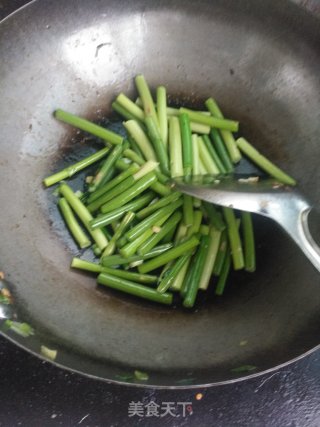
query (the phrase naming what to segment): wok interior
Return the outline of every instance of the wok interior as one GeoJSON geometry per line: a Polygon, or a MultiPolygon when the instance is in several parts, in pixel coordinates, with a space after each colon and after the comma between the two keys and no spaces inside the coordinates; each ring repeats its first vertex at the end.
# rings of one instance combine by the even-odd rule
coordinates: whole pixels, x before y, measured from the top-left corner
{"type": "Polygon", "coordinates": [[[194,312],[161,307],[113,292],[97,290],[94,277],[68,269],[72,258],[78,249],[65,234],[63,225],[57,218],[54,197],[42,188],[41,181],[47,174],[87,153],[86,141],[79,142],[72,131],[52,118],[52,110],[59,107],[95,120],[110,114],[110,102],[118,92],[133,94],[133,76],[143,72],[152,88],[164,83],[173,102],[197,105],[209,96],[216,97],[227,117],[241,120],[241,133],[278,164],[298,179],[303,190],[317,202],[319,198],[319,126],[320,86],[319,78],[320,54],[316,41],[319,34],[317,23],[289,2],[233,1],[206,1],[190,4],[180,1],[162,2],[160,7],[146,1],[128,2],[71,1],[42,1],[31,5],[1,25],[1,126],[3,130],[0,145],[0,198],[2,205],[0,263],[13,285],[20,313],[35,326],[42,341],[60,349],[57,361],[66,366],[104,378],[115,379],[117,374],[137,368],[148,371],[151,383],[157,385],[178,385],[186,378],[197,385],[237,378],[231,369],[246,364],[257,366],[257,371],[268,369],[292,359],[318,345],[320,296],[319,275],[289,239],[273,223],[256,217],[257,267],[256,274],[236,273],[231,276],[224,298],[215,298],[211,289],[206,297],[201,297],[194,312]]]}

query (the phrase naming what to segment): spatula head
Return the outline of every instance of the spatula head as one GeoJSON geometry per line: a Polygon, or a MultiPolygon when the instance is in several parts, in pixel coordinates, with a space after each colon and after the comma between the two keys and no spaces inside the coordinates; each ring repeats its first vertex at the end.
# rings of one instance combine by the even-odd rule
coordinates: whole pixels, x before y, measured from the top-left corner
{"type": "Polygon", "coordinates": [[[267,212],[269,203],[274,203],[275,198],[281,198],[284,194],[293,193],[293,188],[280,183],[274,179],[238,174],[226,175],[217,176],[207,175],[195,176],[191,178],[180,177],[173,179],[173,185],[177,190],[205,201],[219,205],[261,214],[268,215],[267,212]]]}

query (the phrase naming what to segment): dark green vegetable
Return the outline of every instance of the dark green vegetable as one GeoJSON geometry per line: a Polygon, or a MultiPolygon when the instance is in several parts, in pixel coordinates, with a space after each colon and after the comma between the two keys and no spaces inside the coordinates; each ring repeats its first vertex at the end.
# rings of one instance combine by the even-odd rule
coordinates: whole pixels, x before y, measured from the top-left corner
{"type": "Polygon", "coordinates": [[[163,224],[165,225],[161,226],[159,231],[155,233],[151,236],[140,246],[137,253],[143,255],[147,253],[154,247],[172,230],[174,231],[178,223],[181,219],[182,216],[180,212],[176,212],[163,224]]]}
{"type": "Polygon", "coordinates": [[[161,138],[161,136],[157,126],[154,120],[151,116],[145,117],[145,125],[146,125],[149,137],[152,143],[158,159],[160,164],[160,169],[164,174],[169,175],[169,161],[165,145],[161,138]]]}
{"type": "Polygon", "coordinates": [[[74,257],[72,260],[71,267],[80,269],[96,273],[105,273],[114,275],[114,276],[134,281],[145,284],[152,284],[157,282],[158,278],[155,276],[128,271],[117,269],[113,269],[106,267],[102,266],[102,265],[80,259],[81,258],[74,257]]]}
{"type": "MultiPolygon", "coordinates": [[[[157,181],[151,185],[150,188],[151,189],[158,194],[163,197],[168,195],[171,194],[172,190],[166,185],[165,185],[158,181],[157,181]]],[[[156,176],[158,175],[156,170],[155,174],[156,176]]]]}
{"type": "Polygon", "coordinates": [[[208,288],[210,280],[216,260],[221,238],[221,231],[219,231],[213,227],[211,227],[207,235],[209,236],[209,244],[204,264],[202,269],[199,286],[199,289],[205,290],[208,288]]]}
{"type": "MultiPolygon", "coordinates": [[[[172,304],[172,295],[167,290],[175,291],[185,307],[190,308],[194,306],[199,288],[204,291],[208,288],[212,275],[217,276],[215,291],[216,295],[223,294],[231,268],[255,271],[255,249],[251,215],[245,211],[241,213],[241,236],[239,232],[240,220],[236,218],[234,209],[215,206],[193,197],[176,192],[170,178],[183,177],[190,182],[193,175],[203,175],[203,181],[209,180],[206,175],[230,174],[243,154],[276,179],[287,184],[295,184],[294,180],[264,157],[242,137],[235,141],[233,133],[238,130],[238,122],[225,119],[215,100],[211,97],[204,103],[209,111],[194,111],[187,108],[173,108],[169,105],[165,86],[156,87],[156,104],[143,74],[135,78],[139,98],[135,103],[121,92],[112,104],[113,109],[125,118],[121,135],[60,109],[55,112],[56,118],[102,139],[108,146],[72,165],[44,179],[44,185],[49,186],[59,182],[58,191],[53,192],[62,215],[76,243],[82,248],[90,247],[91,255],[96,257],[95,262],[85,261],[82,256],[73,258],[71,266],[97,274],[99,283],[109,287],[160,303],[172,304]],[[83,187],[75,191],[63,181],[98,161],[98,166],[85,177],[83,187]],[[146,274],[154,270],[155,274],[146,274]]],[[[146,381],[149,376],[143,372],[135,371],[130,380],[146,381]]],[[[10,326],[20,331],[18,324],[11,322],[10,326]]],[[[0,296],[2,303],[8,303],[5,295],[0,296]]]]}
{"type": "Polygon", "coordinates": [[[121,93],[117,96],[116,101],[117,105],[118,104],[127,111],[128,111],[133,118],[138,120],[143,121],[145,117],[143,110],[132,101],[125,95],[125,94],[121,93]]]}
{"type": "Polygon", "coordinates": [[[244,265],[244,259],[241,241],[237,224],[234,212],[231,208],[224,207],[222,208],[225,220],[227,224],[227,229],[230,247],[233,260],[233,266],[235,270],[243,269],[244,265]]]}
{"type": "Polygon", "coordinates": [[[256,268],[255,245],[254,238],[254,234],[252,220],[251,213],[247,212],[242,212],[241,214],[242,222],[241,220],[242,227],[244,247],[245,270],[249,272],[254,272],[256,268]]]}
{"type": "Polygon", "coordinates": [[[169,122],[169,149],[170,165],[170,169],[171,177],[178,177],[183,176],[184,172],[183,171],[183,164],[182,143],[181,138],[180,125],[178,117],[170,117],[169,122]]]}
{"type": "MultiPolygon", "coordinates": [[[[144,160],[142,155],[137,152],[138,151],[136,150],[140,151],[139,147],[136,149],[138,150],[126,149],[125,149],[123,155],[127,158],[131,160],[141,166],[147,162],[144,160]]],[[[168,180],[168,176],[164,174],[157,169],[156,168],[155,172],[158,179],[160,183],[165,184],[166,184],[168,180]]],[[[134,143],[134,141],[132,138],[128,138],[130,139],[130,144],[134,143]]]]}
{"type": "Polygon", "coordinates": [[[251,145],[248,141],[243,138],[239,138],[236,142],[241,151],[251,160],[267,173],[282,183],[290,185],[296,185],[296,181],[291,177],[276,166],[270,161],[251,145]]]}
{"type": "Polygon", "coordinates": [[[127,110],[121,105],[118,102],[114,101],[111,105],[113,110],[117,112],[120,115],[127,120],[135,119],[135,117],[127,110]]]}
{"type": "Polygon", "coordinates": [[[224,143],[217,129],[211,129],[210,133],[210,137],[213,143],[213,145],[216,150],[219,157],[225,168],[226,173],[232,173],[234,168],[224,143]]]}
{"type": "Polygon", "coordinates": [[[75,194],[71,188],[67,184],[61,183],[59,189],[61,194],[67,201],[89,232],[99,248],[102,250],[107,246],[108,242],[103,232],[99,229],[93,230],[91,229],[90,222],[92,221],[93,217],[85,206],[75,194]]]}
{"type": "Polygon", "coordinates": [[[227,170],[224,165],[218,154],[211,141],[208,135],[203,135],[202,139],[205,145],[213,160],[217,166],[221,174],[226,174],[227,172],[227,170]]]}
{"type": "Polygon", "coordinates": [[[123,218],[120,224],[115,228],[114,233],[103,253],[102,256],[112,255],[113,254],[115,250],[117,245],[117,241],[121,238],[123,234],[132,222],[134,220],[135,216],[134,212],[127,212],[125,216],[123,218]]]}
{"type": "MultiPolygon", "coordinates": [[[[222,138],[224,141],[227,149],[229,153],[231,159],[233,163],[235,163],[239,162],[241,158],[241,154],[238,148],[232,133],[229,131],[233,129],[231,129],[225,130],[227,129],[221,129],[221,134],[222,138]]],[[[224,119],[224,117],[220,109],[217,104],[213,98],[210,98],[206,100],[205,104],[208,109],[213,117],[215,117],[219,119],[224,119]]]]}
{"type": "Polygon", "coordinates": [[[135,212],[135,211],[140,209],[145,206],[153,199],[154,195],[152,192],[148,192],[143,195],[124,205],[112,211],[105,214],[104,213],[96,217],[95,219],[91,220],[89,224],[92,229],[100,228],[107,225],[111,224],[115,220],[120,219],[127,211],[131,211],[135,212]]]}
{"type": "Polygon", "coordinates": [[[130,143],[131,148],[132,146],[132,151],[134,151],[139,157],[139,158],[143,159],[144,157],[142,152],[135,140],[129,135],[128,134],[128,139],[130,143]]]}
{"type": "Polygon", "coordinates": [[[157,160],[155,152],[150,141],[141,125],[135,120],[130,120],[123,123],[124,126],[128,133],[138,146],[140,150],[143,154],[146,160],[150,160],[155,161],[157,160]]]}
{"type": "Polygon", "coordinates": [[[199,246],[194,257],[193,264],[194,266],[192,270],[192,274],[190,277],[188,285],[186,288],[186,293],[184,297],[183,303],[184,307],[189,308],[193,307],[195,302],[200,282],[202,272],[205,262],[208,248],[210,241],[209,236],[202,236],[200,240],[199,246]]]}
{"type": "Polygon", "coordinates": [[[80,248],[85,248],[90,246],[91,242],[80,226],[68,203],[65,198],[59,198],[58,204],[61,211],[63,217],[71,233],[78,244],[80,248]]]}
{"type": "Polygon", "coordinates": [[[119,159],[122,153],[123,149],[123,144],[119,144],[113,148],[111,152],[95,176],[92,182],[89,187],[89,192],[93,192],[99,188],[99,187],[102,183],[104,179],[111,169],[116,161],[119,159]]]}
{"type": "Polygon", "coordinates": [[[167,251],[173,247],[172,243],[160,245],[154,248],[148,253],[144,255],[138,255],[126,258],[119,255],[114,255],[101,258],[101,264],[106,267],[111,266],[115,266],[129,264],[138,262],[141,263],[146,260],[159,256],[167,251]]]}
{"type": "Polygon", "coordinates": [[[199,149],[199,153],[200,159],[206,170],[210,175],[219,175],[221,172],[207,148],[205,143],[203,137],[199,137],[197,138],[199,149]]]}
{"type": "Polygon", "coordinates": [[[183,212],[184,224],[188,227],[192,226],[194,220],[193,201],[193,197],[189,195],[184,194],[183,197],[183,212]]]}
{"type": "Polygon", "coordinates": [[[159,209],[147,217],[126,233],[127,240],[134,240],[151,226],[156,224],[158,220],[162,218],[168,214],[170,215],[182,205],[182,200],[178,198],[178,200],[171,204],[159,209]]]}
{"type": "Polygon", "coordinates": [[[163,86],[159,86],[157,89],[157,113],[159,125],[159,129],[162,142],[163,142],[165,147],[167,147],[168,141],[168,128],[167,107],[167,101],[166,88],[163,86]]]}
{"type": "Polygon", "coordinates": [[[146,117],[152,117],[158,127],[159,123],[157,115],[151,93],[147,83],[143,75],[137,75],[135,79],[136,86],[139,93],[140,99],[141,99],[144,111],[146,117]]]}
{"type": "Polygon", "coordinates": [[[203,203],[205,213],[207,214],[210,222],[217,230],[222,231],[226,228],[226,226],[221,213],[217,209],[214,205],[207,202],[203,203]]]}
{"type": "Polygon", "coordinates": [[[174,202],[181,198],[181,194],[177,192],[173,192],[167,196],[164,197],[151,204],[137,213],[137,218],[142,220],[143,219],[157,210],[174,202]]]}
{"type": "Polygon", "coordinates": [[[146,273],[166,264],[171,261],[179,257],[199,244],[199,240],[194,236],[193,236],[182,243],[153,259],[139,266],[138,269],[140,273],[146,273]]]}
{"type": "Polygon", "coordinates": [[[202,213],[200,210],[195,210],[193,213],[193,223],[189,228],[188,226],[187,235],[185,236],[189,237],[194,234],[195,234],[199,233],[202,221],[203,214],[202,213]]]}
{"type": "Polygon", "coordinates": [[[161,293],[166,292],[171,286],[179,273],[184,266],[187,262],[192,254],[192,252],[187,252],[187,253],[183,255],[174,262],[173,266],[169,269],[168,270],[160,282],[157,288],[157,291],[161,293]]]}
{"type": "Polygon", "coordinates": [[[127,189],[132,186],[135,182],[133,175],[131,175],[110,190],[106,192],[101,196],[92,202],[87,205],[87,207],[90,212],[94,212],[98,210],[101,206],[106,204],[108,201],[113,199],[127,189]]]}
{"type": "Polygon", "coordinates": [[[128,169],[124,171],[115,177],[110,181],[101,187],[93,193],[88,196],[87,200],[88,205],[115,187],[126,179],[134,174],[139,170],[139,166],[134,164],[130,165],[128,165],[128,169]]]}
{"type": "MultiPolygon", "coordinates": [[[[126,158],[131,160],[131,161],[136,163],[141,166],[146,162],[144,158],[139,155],[136,151],[129,148],[127,148],[123,153],[126,158]]],[[[130,137],[130,141],[134,141],[134,139],[130,137]]]]}
{"type": "Polygon", "coordinates": [[[224,230],[221,235],[219,247],[216,259],[213,270],[213,274],[216,276],[220,276],[225,258],[228,250],[228,245],[227,232],[228,231],[224,230]]]}
{"type": "Polygon", "coordinates": [[[237,132],[239,127],[239,122],[231,120],[223,119],[205,115],[200,112],[189,110],[191,109],[184,108],[180,108],[180,113],[183,114],[187,114],[189,117],[189,119],[197,123],[201,123],[207,125],[208,125],[213,128],[222,129],[228,130],[233,132],[237,132]]]}
{"type": "Polygon", "coordinates": [[[189,177],[192,172],[192,137],[191,133],[189,116],[186,114],[181,114],[179,117],[180,128],[181,132],[182,151],[183,163],[183,168],[184,176],[189,177]]]}
{"type": "Polygon", "coordinates": [[[137,172],[127,178],[109,191],[105,193],[97,199],[92,202],[87,206],[89,211],[93,212],[100,208],[101,206],[105,205],[108,201],[113,199],[120,194],[124,192],[134,185],[137,181],[141,179],[146,175],[154,170],[157,164],[151,161],[146,163],[142,166],[141,166],[137,172]]]}
{"type": "Polygon", "coordinates": [[[216,286],[215,293],[215,294],[220,296],[223,294],[228,276],[230,271],[231,265],[231,257],[229,253],[226,253],[224,259],[222,266],[220,275],[216,286]]]}
{"type": "Polygon", "coordinates": [[[105,141],[115,145],[123,143],[123,137],[111,131],[82,118],[67,112],[60,109],[57,109],[54,114],[56,118],[77,128],[87,132],[91,134],[100,138],[105,141]]]}
{"type": "Polygon", "coordinates": [[[120,207],[124,205],[128,202],[133,198],[137,196],[149,188],[157,180],[156,176],[152,171],[136,182],[125,191],[114,198],[107,203],[103,205],[101,209],[103,213],[111,212],[111,211],[120,207]]]}
{"type": "Polygon", "coordinates": [[[173,227],[175,228],[171,228],[173,229],[171,230],[163,237],[162,242],[163,243],[168,243],[173,241],[174,239],[175,234],[176,230],[176,227],[173,227]]]}
{"type": "Polygon", "coordinates": [[[166,293],[161,294],[154,289],[125,279],[108,274],[104,273],[100,273],[96,281],[100,284],[138,297],[150,300],[156,302],[168,305],[172,304],[172,294],[166,293]]]}
{"type": "Polygon", "coordinates": [[[187,279],[187,275],[190,264],[192,260],[192,255],[190,255],[187,259],[187,260],[174,279],[170,287],[170,290],[173,291],[177,292],[181,292],[184,287],[185,281],[187,279]]]}
{"type": "Polygon", "coordinates": [[[160,227],[169,217],[169,216],[173,213],[169,211],[159,216],[161,217],[155,220],[154,219],[153,225],[149,224],[148,223],[148,228],[147,228],[137,236],[136,235],[135,239],[129,242],[123,247],[120,249],[120,253],[125,257],[129,257],[135,254],[139,247],[145,243],[155,232],[154,226],[155,227],[160,227]]]}
{"type": "Polygon", "coordinates": [[[67,178],[69,178],[85,168],[100,160],[107,155],[110,150],[108,146],[99,151],[70,166],[69,166],[62,170],[44,179],[43,181],[46,187],[53,185],[67,178]]]}

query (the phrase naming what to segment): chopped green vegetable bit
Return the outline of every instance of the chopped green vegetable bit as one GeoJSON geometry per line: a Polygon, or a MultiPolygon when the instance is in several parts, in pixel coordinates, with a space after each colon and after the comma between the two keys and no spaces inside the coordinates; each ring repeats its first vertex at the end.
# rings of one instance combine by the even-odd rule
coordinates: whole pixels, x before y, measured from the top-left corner
{"type": "Polygon", "coordinates": [[[11,302],[9,298],[0,294],[0,304],[4,304],[8,305],[12,303],[11,302]]]}
{"type": "Polygon", "coordinates": [[[140,370],[135,370],[134,373],[134,377],[136,380],[143,381],[147,381],[149,379],[149,375],[145,372],[139,371],[140,370]]]}
{"type": "Polygon", "coordinates": [[[19,335],[23,337],[28,337],[35,334],[34,330],[29,324],[24,322],[24,323],[19,322],[10,320],[6,320],[5,322],[5,326],[19,335]]]}
{"type": "Polygon", "coordinates": [[[275,165],[264,156],[256,149],[244,138],[239,138],[236,142],[241,151],[254,163],[257,165],[267,173],[276,179],[277,179],[282,183],[290,185],[296,185],[296,181],[291,177],[275,165]]]}
{"type": "Polygon", "coordinates": [[[149,379],[149,375],[145,372],[138,370],[134,370],[134,372],[132,373],[123,373],[115,375],[115,378],[120,381],[129,382],[133,381],[134,380],[142,381],[146,381],[149,379]]]}
{"type": "Polygon", "coordinates": [[[53,361],[56,359],[58,352],[57,350],[51,349],[43,345],[41,345],[40,351],[41,355],[53,361]]]}
{"type": "Polygon", "coordinates": [[[155,290],[149,287],[106,273],[100,273],[97,279],[98,283],[123,292],[142,298],[147,299],[152,301],[169,305],[172,303],[172,294],[168,293],[160,294],[155,290]]]}
{"type": "Polygon", "coordinates": [[[67,112],[60,109],[57,109],[54,114],[56,118],[66,123],[78,128],[91,134],[102,139],[103,140],[112,144],[121,144],[123,141],[123,137],[101,126],[95,124],[87,120],[67,112]]]}

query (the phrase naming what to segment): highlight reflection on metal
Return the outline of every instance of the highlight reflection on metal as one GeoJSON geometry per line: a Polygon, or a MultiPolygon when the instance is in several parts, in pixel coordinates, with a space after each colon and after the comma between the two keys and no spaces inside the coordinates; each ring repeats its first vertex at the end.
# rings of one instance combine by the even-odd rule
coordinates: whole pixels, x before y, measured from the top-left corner
{"type": "Polygon", "coordinates": [[[0,298],[1,296],[0,303],[0,320],[12,319],[14,315],[14,311],[13,309],[11,291],[10,291],[6,281],[0,279],[0,298]]]}

